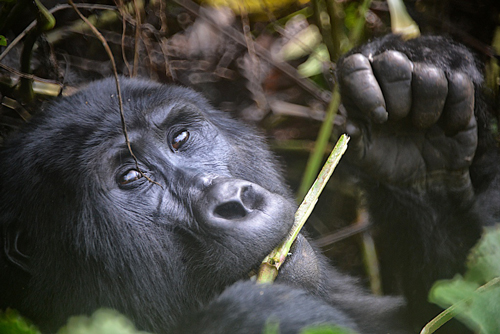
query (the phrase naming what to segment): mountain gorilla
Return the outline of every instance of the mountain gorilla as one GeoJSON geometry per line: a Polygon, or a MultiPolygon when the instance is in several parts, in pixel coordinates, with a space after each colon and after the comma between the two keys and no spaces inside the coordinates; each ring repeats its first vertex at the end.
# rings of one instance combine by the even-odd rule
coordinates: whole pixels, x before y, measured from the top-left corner
{"type": "MultiPolygon", "coordinates": [[[[136,162],[127,147],[122,130],[114,81],[109,79],[92,83],[77,93],[48,105],[21,131],[9,141],[0,156],[0,214],[2,253],[0,260],[0,308],[15,308],[50,334],[72,315],[89,314],[101,307],[114,308],[126,315],[141,329],[159,333],[260,333],[269,322],[279,325],[281,333],[295,333],[307,326],[322,324],[336,325],[367,333],[413,333],[402,297],[373,297],[358,287],[353,279],[336,272],[302,235],[296,242],[276,284],[271,286],[254,284],[247,279],[268,252],[282,240],[293,222],[295,205],[279,169],[262,138],[253,129],[212,108],[199,94],[184,88],[131,79],[120,78],[128,134],[136,162]]],[[[499,175],[493,161],[498,158],[487,133],[484,106],[478,94],[482,78],[469,51],[443,38],[425,37],[405,43],[391,35],[362,47],[339,61],[339,82],[350,120],[347,129],[352,138],[348,161],[358,168],[367,192],[370,211],[380,239],[384,264],[399,277],[412,315],[420,321],[430,320],[425,299],[431,283],[461,270],[468,250],[479,237],[482,224],[498,219],[499,175]]]]}

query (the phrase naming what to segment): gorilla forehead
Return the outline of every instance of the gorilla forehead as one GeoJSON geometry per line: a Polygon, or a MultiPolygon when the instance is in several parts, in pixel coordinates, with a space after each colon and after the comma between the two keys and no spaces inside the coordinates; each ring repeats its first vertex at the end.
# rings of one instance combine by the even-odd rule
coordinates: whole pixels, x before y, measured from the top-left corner
{"type": "MultiPolygon", "coordinates": [[[[93,82],[89,88],[83,88],[75,94],[50,104],[44,112],[44,116],[53,128],[55,123],[58,128],[51,131],[59,133],[55,139],[60,138],[60,133],[79,138],[83,135],[91,136],[104,130],[108,135],[123,134],[119,108],[119,103],[114,79],[109,79],[93,82]],[[49,119],[57,118],[59,122],[54,122],[49,119]],[[79,132],[74,136],[75,130],[79,132]]],[[[130,129],[147,126],[148,123],[161,125],[172,109],[178,110],[184,108],[192,111],[197,110],[199,115],[203,114],[208,118],[219,118],[221,113],[213,109],[201,95],[190,89],[178,86],[163,85],[149,81],[120,78],[121,93],[123,97],[123,107],[126,124],[130,129]]]]}
{"type": "MultiPolygon", "coordinates": [[[[23,144],[14,146],[23,147],[25,157],[31,161],[34,155],[45,170],[52,170],[60,166],[73,166],[73,170],[87,170],[96,160],[102,164],[121,150],[123,156],[128,155],[120,114],[114,79],[106,79],[92,83],[90,87],[82,89],[74,95],[61,99],[46,106],[39,117],[35,118],[24,130],[24,136],[21,134],[23,144]]],[[[141,149],[150,147],[150,151],[159,150],[161,144],[166,148],[167,130],[178,123],[183,123],[187,126],[200,128],[215,124],[218,129],[212,133],[228,135],[235,134],[234,127],[243,132],[249,132],[245,128],[236,126],[234,121],[219,111],[213,109],[202,96],[190,89],[184,87],[163,85],[149,81],[121,78],[120,82],[123,99],[123,109],[129,137],[135,153],[139,155],[141,149]],[[147,141],[147,145],[138,145],[140,140],[147,141]]],[[[155,156],[148,152],[148,157],[155,156]]],[[[206,138],[206,142],[214,138],[206,138]]]]}

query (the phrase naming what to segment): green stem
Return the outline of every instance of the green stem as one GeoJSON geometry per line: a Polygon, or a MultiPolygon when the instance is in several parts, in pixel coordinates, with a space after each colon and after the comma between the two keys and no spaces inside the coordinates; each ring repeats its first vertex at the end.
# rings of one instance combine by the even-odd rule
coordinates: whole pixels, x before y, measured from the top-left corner
{"type": "MultiPolygon", "coordinates": [[[[33,48],[38,37],[40,33],[38,26],[29,32],[26,37],[24,41],[23,48],[21,55],[20,68],[21,72],[27,74],[31,74],[31,63],[33,48]]],[[[32,101],[35,96],[32,85],[34,81],[30,78],[22,77],[20,81],[19,91],[24,101],[32,101]]]]}
{"type": "Polygon", "coordinates": [[[402,0],[387,0],[389,8],[391,20],[391,28],[393,33],[402,35],[404,39],[409,39],[417,37],[420,35],[419,27],[406,11],[406,8],[402,0]]]}
{"type": "Polygon", "coordinates": [[[339,162],[342,156],[346,150],[349,137],[344,134],[339,139],[318,176],[299,207],[296,212],[294,222],[292,227],[284,241],[269,254],[264,260],[260,268],[257,280],[260,283],[270,283],[276,278],[279,269],[284,262],[294,241],[313,210],[318,198],[339,162]]]}
{"type": "Polygon", "coordinates": [[[297,198],[302,198],[304,196],[311,185],[320,168],[323,158],[325,150],[331,135],[334,120],[340,104],[340,94],[337,84],[334,88],[332,97],[324,120],[321,126],[315,145],[313,153],[309,157],[302,181],[297,193],[297,198]]]}
{"type": "Polygon", "coordinates": [[[54,17],[46,7],[42,4],[40,0],[34,0],[37,10],[37,24],[42,32],[50,30],[54,28],[56,21],[54,17]]]}
{"type": "MultiPolygon", "coordinates": [[[[355,24],[350,33],[349,38],[350,44],[349,49],[357,45],[358,44],[364,30],[366,19],[366,14],[371,4],[371,0],[364,0],[360,7],[358,8],[358,12],[359,16],[355,22],[355,24]]],[[[346,52],[349,50],[342,50],[346,52]]]]}
{"type": "Polygon", "coordinates": [[[327,12],[330,18],[330,34],[329,40],[331,40],[331,46],[329,49],[332,61],[337,61],[342,54],[341,47],[341,41],[346,39],[344,28],[344,20],[345,14],[343,10],[343,6],[336,0],[327,0],[326,4],[327,12]]]}
{"type": "MultiPolygon", "coordinates": [[[[436,331],[447,322],[451,319],[458,314],[458,309],[469,302],[470,302],[471,298],[467,298],[454,304],[442,312],[427,324],[422,330],[419,334],[430,334],[436,331]]],[[[497,277],[476,289],[474,293],[480,293],[500,283],[500,277],[497,277]]]]}

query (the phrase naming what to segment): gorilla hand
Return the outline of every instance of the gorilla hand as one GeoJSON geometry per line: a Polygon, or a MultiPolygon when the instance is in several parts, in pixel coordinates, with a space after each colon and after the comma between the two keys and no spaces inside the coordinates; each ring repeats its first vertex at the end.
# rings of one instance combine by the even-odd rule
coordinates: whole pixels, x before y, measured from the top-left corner
{"type": "Polygon", "coordinates": [[[376,181],[398,186],[409,187],[422,191],[430,188],[472,192],[468,170],[473,158],[477,144],[477,127],[474,112],[474,84],[469,76],[459,71],[442,70],[438,65],[421,62],[412,62],[403,52],[388,50],[373,56],[356,53],[346,57],[340,62],[338,71],[343,103],[348,112],[348,121],[345,129],[351,135],[350,157],[368,176],[376,181]]]}

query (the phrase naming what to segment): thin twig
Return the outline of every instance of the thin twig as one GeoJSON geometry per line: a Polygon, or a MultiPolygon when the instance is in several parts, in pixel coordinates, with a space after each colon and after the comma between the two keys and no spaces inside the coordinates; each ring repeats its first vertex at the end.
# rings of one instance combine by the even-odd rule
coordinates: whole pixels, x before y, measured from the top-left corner
{"type": "Polygon", "coordinates": [[[163,188],[159,183],[153,180],[143,173],[139,166],[138,160],[134,153],[133,153],[128,135],[123,108],[123,105],[121,92],[118,74],[114,57],[110,48],[105,39],[102,35],[91,23],[78,9],[75,5],[72,0],[68,0],[68,2],[73,8],[80,17],[89,27],[93,32],[96,37],[100,40],[103,46],[107,53],[112,65],[116,86],[119,105],[122,128],[125,139],[126,144],[129,151],[135,162],[136,166],[138,172],[150,182],[154,183],[163,188]]]}
{"type": "MultiPolygon", "coordinates": [[[[276,62],[274,61],[270,52],[262,46],[256,43],[255,46],[255,53],[261,57],[267,62],[278,69],[296,82],[300,86],[321,101],[328,103],[331,98],[331,93],[328,91],[324,91],[317,86],[308,79],[301,78],[294,67],[285,62],[276,62]]],[[[235,29],[229,26],[221,27],[209,17],[200,12],[200,6],[190,0],[173,0],[178,4],[197,16],[202,18],[208,22],[211,25],[239,44],[246,47],[246,42],[242,33],[235,29]]]]}
{"type": "MultiPolygon", "coordinates": [[[[459,313],[459,308],[462,307],[471,301],[472,297],[469,297],[457,302],[446,309],[439,314],[423,328],[420,334],[429,334],[433,333],[459,313]]],[[[481,293],[496,285],[500,284],[500,277],[495,277],[495,278],[483,285],[476,289],[474,293],[481,293]]]]}
{"type": "Polygon", "coordinates": [[[141,15],[138,3],[138,0],[133,0],[134,9],[135,15],[135,22],[136,20],[135,29],[135,36],[134,51],[134,55],[133,68],[132,77],[136,77],[138,72],[139,54],[139,46],[141,31],[141,15]]]}
{"type": "Polygon", "coordinates": [[[325,247],[346,239],[349,237],[359,234],[366,231],[370,228],[370,224],[366,221],[356,224],[352,224],[339,229],[336,232],[326,235],[314,240],[315,245],[319,247],[325,247]]]}
{"type": "MultiPolygon", "coordinates": [[[[168,56],[168,51],[167,38],[160,36],[160,32],[150,24],[143,24],[143,28],[149,31],[154,37],[160,48],[161,52],[159,52],[163,57],[164,62],[163,63],[165,70],[165,76],[172,78],[173,82],[177,80],[171,71],[170,60],[168,56]]],[[[152,56],[150,57],[151,65],[157,67],[159,62],[154,61],[152,56]]],[[[150,53],[153,55],[156,54],[154,50],[150,53]]]]}
{"type": "Polygon", "coordinates": [[[127,22],[126,21],[126,15],[125,10],[123,7],[124,5],[122,0],[116,0],[117,7],[121,16],[122,16],[122,27],[121,42],[122,58],[129,74],[132,73],[129,62],[128,61],[126,55],[125,47],[126,27],[127,22]]]}
{"type": "Polygon", "coordinates": [[[51,84],[60,86],[61,88],[64,86],[56,81],[39,77],[32,74],[28,74],[24,73],[21,72],[16,69],[4,64],[0,63],[0,68],[2,68],[7,71],[12,73],[20,77],[28,79],[35,81],[51,84]]]}
{"type": "Polygon", "coordinates": [[[325,150],[332,132],[334,121],[336,117],[341,100],[338,84],[335,84],[333,91],[332,98],[328,106],[326,114],[320,128],[313,152],[309,157],[303,177],[297,193],[298,198],[302,198],[312,183],[317,172],[320,168],[322,159],[323,159],[325,150]]]}
{"type": "MultiPolygon", "coordinates": [[[[17,45],[22,38],[25,37],[28,32],[36,26],[36,20],[34,20],[14,39],[0,55],[0,61],[10,52],[13,47],[17,45]]],[[[92,9],[109,10],[116,10],[116,7],[112,6],[105,5],[87,4],[76,4],[75,6],[78,8],[82,8],[92,10],[92,9]]],[[[59,4],[49,10],[51,14],[63,9],[69,9],[73,7],[66,4],[59,4]]]]}
{"type": "Polygon", "coordinates": [[[249,58],[251,63],[251,69],[248,74],[249,84],[249,90],[252,92],[253,98],[256,103],[258,108],[262,110],[269,110],[269,106],[266,99],[260,83],[260,76],[261,70],[260,61],[255,52],[255,44],[251,32],[250,24],[247,11],[244,3],[240,3],[240,7],[242,26],[243,33],[244,35],[249,58]]]}

